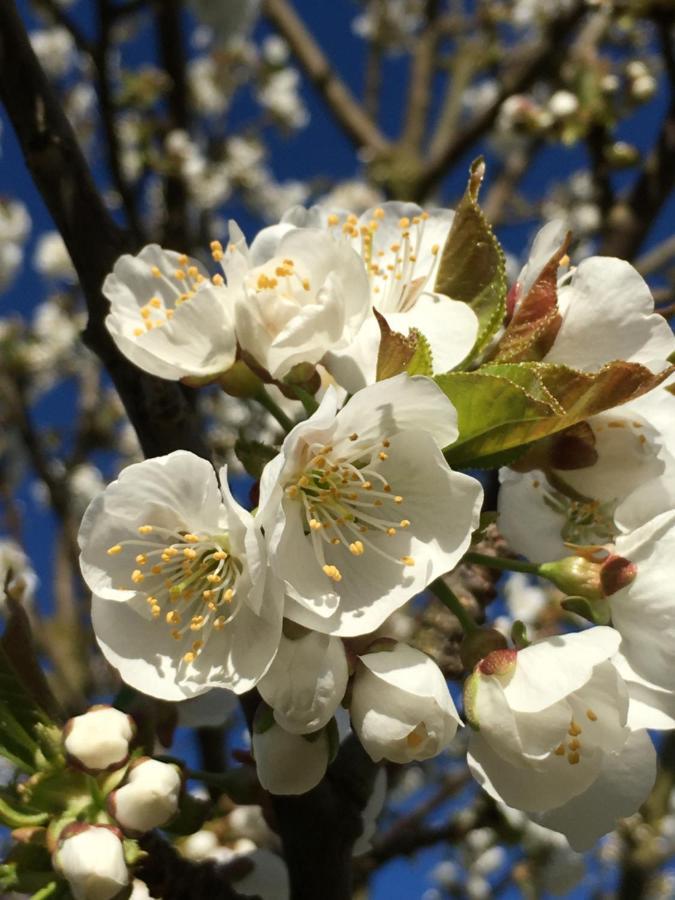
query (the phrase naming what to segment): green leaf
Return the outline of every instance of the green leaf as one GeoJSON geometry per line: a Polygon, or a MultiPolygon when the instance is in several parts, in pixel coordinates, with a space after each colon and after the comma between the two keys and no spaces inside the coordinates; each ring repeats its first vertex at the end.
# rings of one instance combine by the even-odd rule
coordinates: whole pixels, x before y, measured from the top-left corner
{"type": "Polygon", "coordinates": [[[522,363],[505,366],[488,366],[471,373],[455,372],[437,376],[435,380],[454,405],[458,415],[459,437],[444,453],[450,465],[463,466],[496,465],[502,455],[567,428],[591,416],[629,401],[654,388],[673,372],[672,368],[656,374],[636,363],[616,361],[593,373],[580,372],[565,366],[541,363],[522,363]]]}
{"type": "Polygon", "coordinates": [[[378,381],[406,372],[411,375],[425,375],[429,377],[433,374],[433,367],[432,356],[428,341],[417,329],[412,328],[407,336],[392,330],[384,317],[378,311],[374,310],[380,328],[381,336],[378,354],[376,377],[378,381]]]}
{"type": "Polygon", "coordinates": [[[455,300],[467,303],[473,310],[478,318],[479,326],[478,336],[469,358],[474,357],[482,351],[502,324],[506,309],[506,295],[507,289],[504,254],[500,245],[477,202],[478,194],[485,172],[485,162],[480,158],[471,165],[469,181],[464,195],[458,206],[442,252],[434,290],[455,300]]]}

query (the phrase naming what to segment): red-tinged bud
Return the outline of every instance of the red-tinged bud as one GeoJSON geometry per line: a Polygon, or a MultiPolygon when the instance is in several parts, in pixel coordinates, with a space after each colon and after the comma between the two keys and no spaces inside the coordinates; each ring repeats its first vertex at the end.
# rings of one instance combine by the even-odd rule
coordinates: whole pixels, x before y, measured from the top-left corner
{"type": "Polygon", "coordinates": [[[610,555],[600,567],[600,580],[605,598],[608,597],[630,584],[635,578],[637,574],[637,565],[622,557],[615,555],[610,555]]]}
{"type": "Polygon", "coordinates": [[[499,676],[509,674],[515,669],[518,651],[512,648],[506,648],[493,651],[480,661],[476,667],[479,672],[484,675],[489,676],[495,675],[499,676]]]}
{"type": "Polygon", "coordinates": [[[129,744],[135,733],[135,724],[128,715],[112,707],[98,706],[81,715],[69,720],[63,730],[63,742],[68,762],[73,766],[92,774],[117,768],[125,764],[129,755],[129,744]]]}
{"type": "Polygon", "coordinates": [[[75,900],[116,900],[128,894],[129,874],[124,855],[123,838],[118,829],[110,826],[77,822],[70,824],[63,830],[57,851],[53,857],[53,866],[67,881],[75,900]]]}
{"type": "Polygon", "coordinates": [[[503,634],[495,629],[481,628],[470,632],[465,636],[460,646],[460,657],[465,669],[471,670],[489,655],[497,651],[507,650],[507,641],[503,634]]]}

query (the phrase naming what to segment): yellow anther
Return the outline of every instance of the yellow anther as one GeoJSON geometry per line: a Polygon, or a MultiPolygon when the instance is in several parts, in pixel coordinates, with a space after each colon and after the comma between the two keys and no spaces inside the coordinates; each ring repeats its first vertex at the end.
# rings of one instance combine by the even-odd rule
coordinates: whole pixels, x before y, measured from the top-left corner
{"type": "Polygon", "coordinates": [[[228,588],[228,589],[224,591],[223,596],[225,601],[229,603],[230,602],[231,602],[234,597],[236,593],[234,589],[228,588]]]}
{"type": "Polygon", "coordinates": [[[148,557],[143,554],[138,554],[135,558],[136,563],[140,565],[143,565],[147,563],[147,558],[148,557]]]}
{"type": "Polygon", "coordinates": [[[193,663],[196,658],[196,652],[189,651],[184,654],[182,658],[185,663],[189,664],[193,663]]]}
{"type": "Polygon", "coordinates": [[[439,255],[438,254],[440,250],[440,246],[438,244],[434,244],[431,248],[431,252],[433,256],[439,255]]]}
{"type": "Polygon", "coordinates": [[[593,722],[597,721],[598,717],[596,713],[591,709],[590,708],[586,710],[586,715],[589,720],[593,722]]]}
{"type": "Polygon", "coordinates": [[[156,265],[151,267],[151,272],[152,276],[157,278],[161,277],[162,274],[159,268],[156,265]]]}
{"type": "Polygon", "coordinates": [[[568,753],[567,758],[569,765],[577,765],[580,761],[580,755],[577,751],[568,753]]]}
{"type": "Polygon", "coordinates": [[[153,596],[148,596],[146,597],[146,601],[152,608],[152,606],[157,605],[157,598],[153,596]]]}
{"type": "Polygon", "coordinates": [[[390,527],[386,529],[386,534],[389,536],[395,536],[397,532],[395,528],[394,527],[390,527]]]}
{"type": "Polygon", "coordinates": [[[183,549],[183,555],[186,559],[191,560],[195,559],[198,554],[193,548],[187,547],[183,549]]]}
{"type": "Polygon", "coordinates": [[[216,274],[212,276],[212,283],[217,286],[221,286],[225,284],[223,276],[219,274],[216,274]]]}
{"type": "Polygon", "coordinates": [[[359,540],[357,540],[349,545],[349,549],[352,554],[358,556],[363,555],[364,551],[364,547],[363,543],[359,540]]]}
{"type": "Polygon", "coordinates": [[[143,525],[138,528],[138,532],[143,535],[146,535],[152,533],[153,529],[153,525],[145,524],[147,525],[143,525]]]}
{"type": "Polygon", "coordinates": [[[205,617],[200,615],[192,617],[190,624],[190,629],[194,631],[195,630],[200,630],[203,626],[205,622],[205,617]]]}
{"type": "Polygon", "coordinates": [[[152,311],[147,307],[142,307],[140,310],[141,318],[146,319],[150,318],[152,311]]]}
{"type": "Polygon", "coordinates": [[[325,564],[322,568],[324,574],[334,581],[337,582],[341,581],[342,576],[339,570],[336,566],[332,565],[325,564]]]}
{"type": "Polygon", "coordinates": [[[305,475],[302,475],[299,479],[297,484],[301,487],[308,487],[311,483],[310,479],[305,475]]]}
{"type": "Polygon", "coordinates": [[[398,504],[402,503],[404,498],[401,496],[399,495],[397,495],[393,497],[394,502],[397,504],[398,504]]]}
{"type": "Polygon", "coordinates": [[[166,619],[167,624],[174,625],[179,625],[181,622],[181,616],[177,611],[173,610],[166,614],[165,621],[166,619]]]}
{"type": "Polygon", "coordinates": [[[220,575],[216,574],[211,574],[206,577],[206,579],[209,583],[216,584],[220,583],[222,581],[222,577],[220,575]]]}
{"type": "Polygon", "coordinates": [[[214,620],[213,625],[214,628],[219,631],[225,627],[226,623],[226,619],[220,615],[214,620]]]}
{"type": "Polygon", "coordinates": [[[424,221],[428,220],[429,218],[429,213],[426,211],[422,211],[420,218],[424,221]]]}
{"type": "Polygon", "coordinates": [[[372,490],[372,483],[369,481],[364,481],[361,486],[364,490],[368,491],[372,490]]]}
{"type": "Polygon", "coordinates": [[[305,278],[302,281],[302,286],[305,291],[309,291],[311,286],[310,281],[309,279],[305,278]]]}
{"type": "MultiPolygon", "coordinates": [[[[195,279],[199,276],[199,272],[197,267],[195,266],[192,266],[188,267],[187,272],[189,277],[195,279]]],[[[187,263],[187,259],[186,257],[186,261],[187,263]]]]}
{"type": "Polygon", "coordinates": [[[175,276],[176,280],[181,281],[185,280],[187,276],[185,271],[182,269],[176,269],[174,273],[174,278],[175,276]]]}
{"type": "Polygon", "coordinates": [[[385,483],[382,488],[383,492],[388,493],[390,493],[392,489],[390,484],[386,483],[385,483]]]}
{"type": "Polygon", "coordinates": [[[410,524],[410,520],[406,519],[402,519],[399,524],[400,527],[405,529],[409,527],[411,523],[410,524]]]}
{"type": "Polygon", "coordinates": [[[187,533],[182,536],[184,541],[188,543],[196,543],[200,540],[198,536],[192,533],[187,533]]]}
{"type": "Polygon", "coordinates": [[[389,440],[385,438],[382,442],[382,446],[386,449],[390,447],[390,442],[389,440]]]}
{"type": "Polygon", "coordinates": [[[135,584],[141,583],[144,579],[144,575],[138,568],[132,572],[131,579],[135,584]]]}
{"type": "Polygon", "coordinates": [[[566,751],[565,748],[564,744],[560,744],[554,751],[555,755],[562,756],[564,756],[566,751]]]}
{"type": "Polygon", "coordinates": [[[568,729],[568,734],[572,737],[576,737],[582,733],[581,728],[573,719],[568,729]]]}
{"type": "Polygon", "coordinates": [[[196,653],[197,653],[203,648],[204,644],[205,643],[201,640],[196,640],[192,645],[192,650],[196,653]]]}
{"type": "Polygon", "coordinates": [[[355,432],[349,436],[349,440],[353,442],[357,440],[358,438],[358,434],[355,432]]]}
{"type": "Polygon", "coordinates": [[[339,222],[339,216],[333,213],[330,213],[327,218],[327,222],[329,226],[334,226],[338,224],[339,222]]]}
{"type": "Polygon", "coordinates": [[[133,330],[133,335],[137,337],[140,336],[145,333],[143,328],[138,327],[133,330]]]}
{"type": "Polygon", "coordinates": [[[163,570],[163,566],[160,564],[156,564],[152,566],[150,570],[153,575],[160,575],[163,570]]]}
{"type": "Polygon", "coordinates": [[[215,591],[208,589],[202,592],[202,596],[206,601],[210,600],[215,591]]]}
{"type": "Polygon", "coordinates": [[[156,309],[160,309],[162,306],[162,300],[156,296],[151,298],[148,305],[156,309]]]}
{"type": "Polygon", "coordinates": [[[409,227],[410,225],[410,219],[407,217],[402,217],[399,221],[399,226],[401,229],[405,229],[409,227]]]}
{"type": "Polygon", "coordinates": [[[312,518],[309,522],[309,525],[311,529],[316,531],[321,530],[322,526],[321,522],[316,519],[312,518]]]}
{"type": "Polygon", "coordinates": [[[413,557],[407,555],[402,557],[401,556],[400,561],[406,566],[413,566],[415,565],[415,561],[413,557]]]}
{"type": "Polygon", "coordinates": [[[151,607],[151,613],[152,617],[156,619],[160,617],[161,611],[161,607],[157,604],[156,604],[151,607]]]}
{"type": "Polygon", "coordinates": [[[388,458],[388,454],[383,451],[382,451],[378,453],[378,458],[382,461],[386,461],[388,458]]]}
{"type": "Polygon", "coordinates": [[[226,559],[228,555],[225,551],[221,550],[219,550],[212,554],[213,559],[218,560],[222,560],[226,559]]]}
{"type": "Polygon", "coordinates": [[[111,556],[117,555],[122,552],[123,548],[121,544],[117,544],[107,549],[107,554],[111,556]]]}

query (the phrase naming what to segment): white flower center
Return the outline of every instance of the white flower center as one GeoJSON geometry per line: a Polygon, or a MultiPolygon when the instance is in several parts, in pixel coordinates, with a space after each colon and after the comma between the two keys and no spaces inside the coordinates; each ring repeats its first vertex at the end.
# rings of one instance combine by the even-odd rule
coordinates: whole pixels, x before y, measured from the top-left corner
{"type": "Polygon", "coordinates": [[[195,659],[212,629],[222,630],[235,613],[236,582],[243,568],[241,562],[230,553],[227,535],[202,535],[145,524],[139,527],[140,539],[121,542],[107,549],[108,555],[115,556],[124,553],[133,554],[133,564],[129,563],[129,579],[132,584],[120,586],[121,590],[131,589],[145,594],[153,619],[168,625],[175,640],[183,642],[200,632],[200,637],[192,641],[189,650],[183,654],[183,662],[190,663],[195,659]]]}
{"type": "Polygon", "coordinates": [[[307,447],[306,462],[300,474],[284,489],[288,498],[302,503],[306,525],[306,533],[310,535],[316,555],[325,574],[337,583],[343,578],[338,568],[325,562],[324,545],[344,545],[354,557],[363,555],[367,548],[390,560],[408,566],[415,565],[412,556],[395,557],[378,546],[368,535],[386,535],[392,537],[401,529],[408,529],[411,524],[410,520],[400,517],[399,508],[405,497],[394,493],[391,486],[379,470],[379,464],[388,459],[389,440],[385,438],[373,444],[359,443],[359,435],[354,433],[334,447],[313,443],[307,447]]]}
{"type": "MultiPolygon", "coordinates": [[[[415,304],[436,271],[441,246],[435,244],[430,248],[431,260],[428,256],[419,259],[426,222],[430,216],[426,211],[412,218],[404,217],[397,222],[401,236],[386,248],[376,249],[374,237],[385,211],[379,208],[373,211],[373,218],[365,225],[359,226],[357,217],[350,213],[342,226],[342,232],[350,241],[352,246],[362,257],[366,265],[371,287],[372,304],[383,313],[408,312],[415,304]]],[[[334,214],[328,217],[329,227],[339,226],[340,217],[334,214]]]]}
{"type": "Polygon", "coordinates": [[[250,271],[246,278],[247,294],[257,301],[265,328],[272,337],[276,336],[298,312],[300,308],[312,302],[316,302],[316,298],[311,291],[311,283],[307,273],[302,270],[292,258],[274,257],[259,267],[250,271]]]}

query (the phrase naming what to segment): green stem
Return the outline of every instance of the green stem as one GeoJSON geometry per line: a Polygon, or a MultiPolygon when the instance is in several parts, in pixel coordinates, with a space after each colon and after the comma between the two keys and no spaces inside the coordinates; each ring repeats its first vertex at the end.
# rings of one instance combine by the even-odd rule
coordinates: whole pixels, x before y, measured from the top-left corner
{"type": "Polygon", "coordinates": [[[467,563],[481,565],[505,571],[521,572],[536,575],[541,575],[540,569],[539,565],[520,560],[498,557],[475,552],[468,552],[463,558],[462,562],[467,563]]]}
{"type": "Polygon", "coordinates": [[[310,417],[318,409],[319,405],[315,397],[306,390],[296,385],[292,385],[292,388],[295,393],[298,400],[302,403],[305,410],[310,417]]]}
{"type": "Polygon", "coordinates": [[[294,424],[267,392],[262,386],[254,398],[271,414],[288,434],[294,426],[294,424]]]}
{"type": "Polygon", "coordinates": [[[455,616],[459,621],[465,633],[469,633],[476,630],[478,626],[467,612],[459,599],[447,585],[442,578],[438,578],[428,586],[435,595],[455,616]]]}

